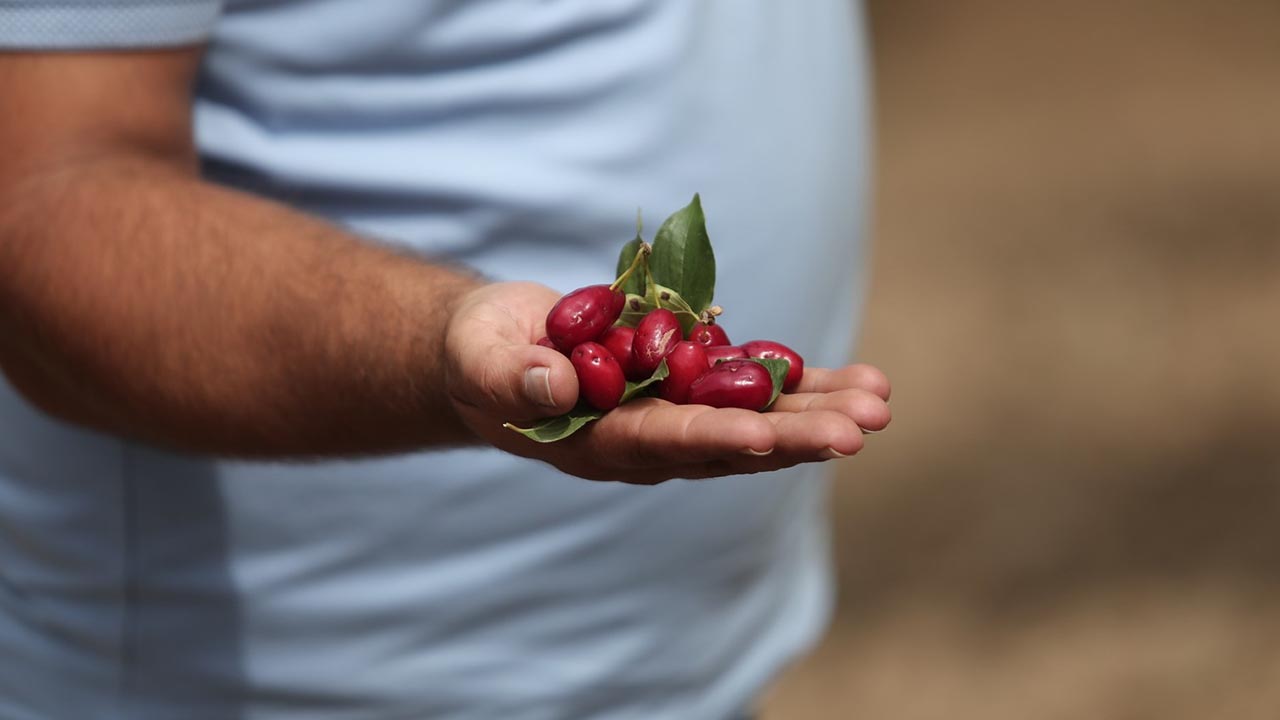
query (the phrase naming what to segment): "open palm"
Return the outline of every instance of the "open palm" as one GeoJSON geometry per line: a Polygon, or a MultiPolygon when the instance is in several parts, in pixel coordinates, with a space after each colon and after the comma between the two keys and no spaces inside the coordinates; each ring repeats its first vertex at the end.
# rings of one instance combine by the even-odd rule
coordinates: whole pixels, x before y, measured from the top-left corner
{"type": "Polygon", "coordinates": [[[888,378],[873,366],[858,364],[835,369],[807,368],[796,392],[780,396],[768,412],[673,404],[651,397],[624,404],[567,439],[545,445],[502,428],[504,421],[523,421],[562,414],[576,405],[579,384],[570,361],[559,352],[534,344],[544,333],[545,315],[560,296],[552,289],[532,283],[496,283],[475,290],[458,303],[446,337],[450,394],[457,412],[472,432],[490,444],[517,455],[545,461],[570,474],[589,479],[653,484],[674,478],[704,478],[766,471],[852,455],[863,447],[863,430],[881,430],[890,422],[888,378]]]}

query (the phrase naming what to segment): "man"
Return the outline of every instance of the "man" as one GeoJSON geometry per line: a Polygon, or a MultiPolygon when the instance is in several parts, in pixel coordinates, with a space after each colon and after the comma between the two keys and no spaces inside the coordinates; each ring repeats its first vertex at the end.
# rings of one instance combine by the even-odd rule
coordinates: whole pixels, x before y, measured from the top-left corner
{"type": "Polygon", "coordinates": [[[820,472],[813,462],[856,453],[862,431],[887,425],[887,380],[867,365],[808,371],[799,392],[765,414],[645,401],[627,405],[565,442],[538,446],[500,427],[503,421],[554,415],[573,405],[578,385],[566,358],[532,343],[557,292],[607,280],[638,204],[653,223],[701,191],[719,261],[718,299],[733,338],[771,337],[798,348],[815,368],[840,366],[854,326],[866,122],[859,17],[847,3],[611,2],[248,0],[115,0],[62,3],[8,0],[0,12],[0,222],[0,530],[0,716],[7,718],[729,718],[746,711],[765,682],[820,634],[830,601],[820,472]],[[700,483],[659,481],[784,470],[700,483]]]}

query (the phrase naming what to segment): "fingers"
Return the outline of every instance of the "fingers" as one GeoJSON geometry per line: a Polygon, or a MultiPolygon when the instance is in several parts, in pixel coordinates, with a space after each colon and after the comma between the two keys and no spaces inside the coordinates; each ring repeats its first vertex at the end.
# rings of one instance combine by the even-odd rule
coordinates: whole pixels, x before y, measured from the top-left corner
{"type": "Polygon", "coordinates": [[[798,393],[781,395],[769,413],[757,413],[741,410],[717,410],[703,406],[676,406],[653,399],[638,401],[618,409],[597,423],[591,441],[615,469],[614,477],[625,482],[652,484],[675,478],[695,479],[778,470],[798,464],[847,457],[863,449],[863,429],[875,431],[885,428],[892,418],[886,401],[890,390],[888,380],[879,370],[867,365],[854,365],[834,370],[816,369],[807,372],[798,393]],[[772,438],[757,425],[762,419],[774,427],[772,438]]]}
{"type": "Polygon", "coordinates": [[[502,283],[481,288],[459,308],[450,324],[447,342],[449,364],[447,392],[460,404],[480,410],[489,415],[515,421],[557,415],[569,411],[576,404],[579,389],[576,374],[569,360],[557,351],[533,344],[533,335],[541,330],[541,320],[555,295],[549,289],[530,284],[502,283]]]}
{"type": "Polygon", "coordinates": [[[872,430],[884,427],[889,421],[888,407],[880,397],[863,390],[850,389],[827,393],[804,393],[782,396],[773,410],[763,413],[737,409],[719,409],[698,405],[676,405],[654,398],[643,398],[617,408],[572,437],[554,444],[523,449],[578,476],[652,485],[676,477],[693,479],[770,471],[805,463],[841,458],[857,453],[863,448],[862,425],[872,430]]]}
{"type": "Polygon", "coordinates": [[[591,445],[590,449],[619,468],[641,468],[693,464],[740,456],[751,457],[769,453],[774,446],[776,435],[773,424],[758,413],[737,409],[718,409],[697,405],[676,405],[650,398],[635,401],[612,411],[587,431],[585,441],[591,445]]]}
{"type": "Polygon", "coordinates": [[[854,420],[844,413],[831,410],[810,410],[798,413],[783,412],[757,413],[744,410],[672,405],[656,399],[646,399],[610,413],[570,442],[582,443],[570,452],[599,459],[591,474],[638,484],[652,484],[676,477],[694,479],[777,470],[805,462],[814,462],[853,455],[862,448],[862,433],[854,420]]]}
{"type": "Polygon", "coordinates": [[[804,463],[828,460],[852,455],[862,448],[861,432],[853,420],[841,412],[822,410],[759,413],[733,409],[715,409],[704,406],[677,406],[655,399],[644,399],[618,409],[566,440],[544,445],[510,435],[505,429],[496,444],[524,456],[544,460],[571,474],[588,479],[652,485],[676,478],[699,479],[773,471],[804,463]]]}
{"type": "Polygon", "coordinates": [[[462,376],[463,380],[458,389],[464,400],[497,417],[524,419],[558,415],[569,411],[577,402],[579,391],[577,376],[569,360],[555,350],[535,345],[511,345],[493,347],[471,360],[462,376]]]}
{"type": "Polygon", "coordinates": [[[800,393],[780,395],[771,410],[772,412],[799,413],[815,410],[833,411],[846,415],[864,430],[877,431],[884,429],[891,421],[891,412],[885,400],[869,391],[858,389],[846,389],[827,393],[800,393]]]}
{"type": "Polygon", "coordinates": [[[795,392],[800,393],[827,393],[847,389],[860,389],[870,392],[886,401],[890,398],[891,387],[888,378],[878,369],[868,364],[855,364],[836,369],[816,368],[807,368],[795,392]]]}
{"type": "Polygon", "coordinates": [[[568,412],[577,401],[578,383],[572,364],[560,352],[531,343],[541,334],[541,320],[550,304],[543,288],[507,288],[492,285],[485,296],[460,312],[450,331],[450,390],[472,429],[496,445],[520,455],[540,459],[585,478],[652,485],[676,477],[695,479],[762,472],[852,455],[863,447],[862,430],[877,431],[890,423],[888,379],[877,368],[860,364],[834,369],[808,368],[795,393],[783,394],[768,413],[693,405],[675,405],[653,398],[638,399],[612,411],[568,439],[542,446],[498,428],[501,422],[552,416],[568,412]]]}
{"type": "Polygon", "coordinates": [[[812,410],[800,413],[769,412],[761,415],[774,424],[778,436],[774,451],[787,457],[834,459],[855,454],[863,448],[863,439],[861,430],[853,419],[843,413],[827,410],[812,410]]]}

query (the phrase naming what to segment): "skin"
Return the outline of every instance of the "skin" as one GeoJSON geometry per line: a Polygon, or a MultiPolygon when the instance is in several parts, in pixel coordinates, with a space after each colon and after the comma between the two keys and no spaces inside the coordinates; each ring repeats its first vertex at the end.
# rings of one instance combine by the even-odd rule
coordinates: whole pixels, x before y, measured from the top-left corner
{"type": "Polygon", "coordinates": [[[191,85],[201,54],[198,47],[148,52],[76,53],[0,53],[0,146],[6,149],[0,168],[0,369],[30,402],[69,422],[170,448],[228,456],[270,458],[354,456],[480,443],[543,461],[582,478],[652,484],[676,477],[699,478],[770,470],[852,454],[862,447],[862,429],[879,430],[889,423],[889,381],[869,365],[807,370],[796,395],[783,396],[770,413],[672,405],[653,398],[625,405],[567,441],[541,446],[501,427],[502,423],[558,414],[572,407],[579,388],[569,359],[536,343],[557,292],[533,283],[487,283],[462,269],[389,249],[278,204],[201,181],[191,135],[191,85]]]}

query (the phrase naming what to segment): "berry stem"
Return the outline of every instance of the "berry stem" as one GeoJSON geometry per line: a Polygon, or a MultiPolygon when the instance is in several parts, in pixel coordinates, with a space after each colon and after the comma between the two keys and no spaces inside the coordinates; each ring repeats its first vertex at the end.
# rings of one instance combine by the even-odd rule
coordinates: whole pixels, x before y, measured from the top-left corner
{"type": "Polygon", "coordinates": [[[642,242],[638,251],[630,266],[609,286],[610,291],[615,291],[624,284],[633,272],[642,265],[646,268],[647,275],[647,258],[651,251],[651,246],[642,242]]]}

